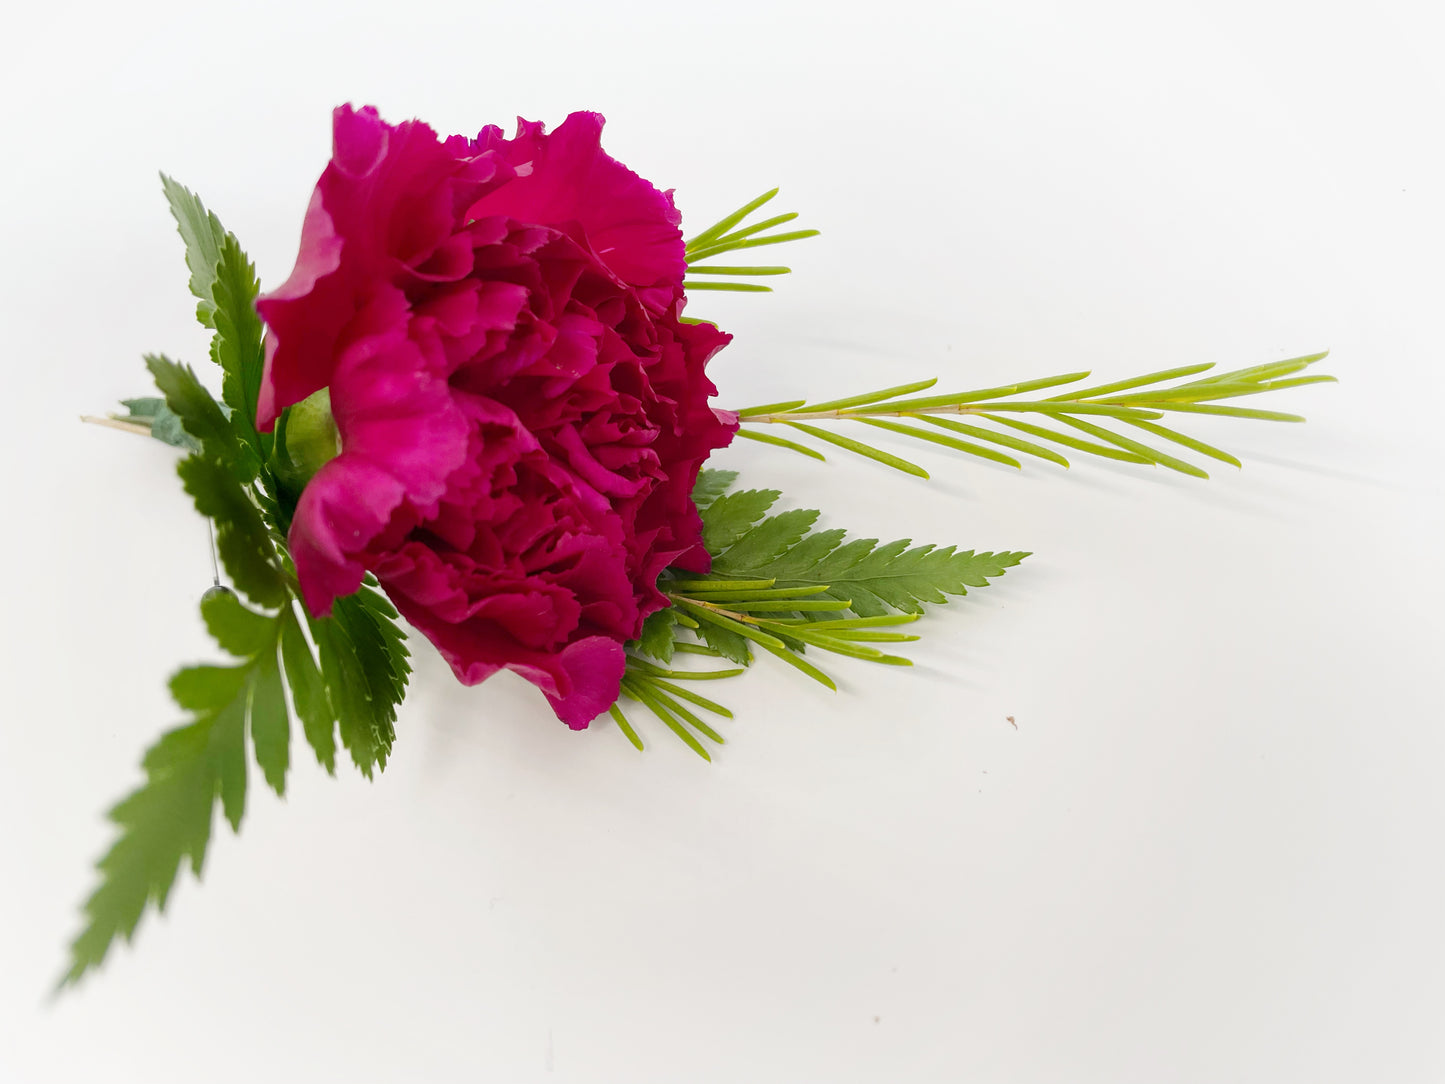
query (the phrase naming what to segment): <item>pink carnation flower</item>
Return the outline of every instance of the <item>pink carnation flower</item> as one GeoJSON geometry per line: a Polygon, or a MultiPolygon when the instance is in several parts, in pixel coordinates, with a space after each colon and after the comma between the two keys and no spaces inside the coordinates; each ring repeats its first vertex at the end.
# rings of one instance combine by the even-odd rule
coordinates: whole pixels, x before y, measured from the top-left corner
{"type": "Polygon", "coordinates": [[[257,302],[270,330],[257,422],[268,431],[284,408],[328,387],[342,448],[304,487],[289,533],[305,604],[320,616],[372,571],[405,618],[436,645],[463,683],[476,684],[505,666],[538,685],[567,725],[582,729],[617,698],[626,642],[664,601],[655,580],[668,564],[703,572],[709,565],[691,492],[703,460],[733,437],[736,416],[710,408],[706,361],[731,338],[710,325],[681,323],[684,248],[672,199],[601,151],[601,115],[574,113],[554,132],[521,120],[515,139],[490,126],[476,137],[440,139],[422,122],[386,125],[372,108],[334,113],[334,153],[308,206],[296,268],[286,283],[257,302]]]}

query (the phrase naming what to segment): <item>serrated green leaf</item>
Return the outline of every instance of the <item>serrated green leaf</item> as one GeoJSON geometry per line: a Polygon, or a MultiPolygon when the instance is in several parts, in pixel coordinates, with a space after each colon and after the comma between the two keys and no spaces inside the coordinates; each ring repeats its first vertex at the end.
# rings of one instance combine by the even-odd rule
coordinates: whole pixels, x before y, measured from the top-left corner
{"type": "Polygon", "coordinates": [[[231,595],[212,595],[202,603],[203,616],[216,641],[231,654],[248,659],[240,666],[192,666],[179,671],[171,681],[172,694],[180,706],[194,713],[193,721],[166,732],[146,753],[142,762],[146,782],[113,808],[109,817],[122,830],[119,838],[97,865],[102,880],[85,905],[87,925],[72,944],[70,965],[60,984],[71,985],[103,961],[117,935],[130,939],[149,901],[163,911],[182,861],[188,858],[197,876],[203,867],[216,801],[234,830],[238,830],[245,808],[247,784],[246,732],[249,720],[257,737],[257,755],[275,785],[277,726],[286,727],[285,703],[275,656],[279,619],[251,613],[231,595]]]}
{"type": "Polygon", "coordinates": [[[737,471],[714,469],[704,469],[699,472],[692,494],[693,503],[700,511],[706,508],[730,488],[737,476],[737,471]]]}
{"type": "Polygon", "coordinates": [[[214,460],[200,455],[194,455],[178,463],[177,471],[187,492],[193,497],[196,509],[215,522],[217,551],[233,583],[258,606],[278,607],[288,598],[274,542],[260,512],[232,473],[214,460]]]}
{"type": "Polygon", "coordinates": [[[205,326],[216,330],[210,347],[211,358],[223,369],[223,399],[234,411],[233,423],[237,438],[252,446],[263,460],[269,452],[269,438],[260,436],[255,429],[255,415],[262,370],[262,326],[254,304],[260,288],[254,270],[234,234],[229,233],[196,195],[162,173],[163,187],[186,248],[186,263],[191,272],[190,289],[198,299],[197,318],[205,326]]]}
{"type": "Polygon", "coordinates": [[[179,417],[163,404],[161,408],[154,418],[150,427],[152,437],[170,445],[194,452],[200,449],[198,442],[186,432],[179,417]]]}
{"type": "Polygon", "coordinates": [[[199,665],[183,668],[171,678],[169,686],[172,697],[180,707],[188,711],[203,712],[216,710],[233,699],[240,693],[247,676],[247,668],[243,666],[224,666],[199,665]]]}
{"type": "Polygon", "coordinates": [[[797,544],[807,533],[820,514],[815,509],[793,509],[768,517],[728,547],[733,565],[747,567],[771,560],[797,544]]]}
{"type": "Polygon", "coordinates": [[[707,645],[729,660],[742,666],[749,666],[752,661],[751,651],[746,640],[733,631],[710,624],[702,624],[696,632],[707,645]]]}
{"type": "Polygon", "coordinates": [[[237,657],[248,658],[257,654],[269,644],[274,644],[277,634],[276,619],[246,609],[233,593],[225,592],[207,593],[200,603],[201,615],[209,633],[222,649],[237,657]]]}
{"type": "Polygon", "coordinates": [[[637,643],[638,650],[665,663],[670,663],[674,655],[675,645],[675,611],[669,607],[649,615],[644,622],[637,643]]]}
{"type": "Polygon", "coordinates": [[[378,753],[377,728],[373,723],[369,687],[347,632],[332,616],[310,619],[310,630],[317,647],[322,678],[337,715],[341,743],[351,754],[353,762],[366,778],[370,779],[374,768],[385,753],[378,753]]]}
{"type": "Polygon", "coordinates": [[[186,263],[191,273],[189,284],[190,291],[199,301],[197,317],[204,326],[214,327],[213,316],[215,305],[212,289],[227,233],[215,214],[207,210],[199,197],[162,172],[161,177],[163,188],[185,246],[186,263]]]}
{"type": "Polygon", "coordinates": [[[188,859],[196,874],[202,869],[209,841],[215,796],[220,783],[221,761],[233,756],[236,736],[243,735],[244,717],[235,712],[222,716],[212,716],[165,734],[147,754],[147,781],[110,811],[110,819],[122,830],[120,837],[96,865],[102,879],[83,907],[87,923],[71,945],[71,964],[58,985],[74,985],[91,969],[102,963],[116,937],[131,938],[149,902],[163,911],[182,861],[188,859]]]}
{"type": "Polygon", "coordinates": [[[291,690],[297,714],[301,720],[304,733],[320,764],[331,774],[335,773],[336,718],[309,643],[294,612],[288,607],[283,612],[281,650],[286,678],[291,690]]]}
{"type": "Polygon", "coordinates": [[[255,415],[263,368],[262,325],[255,308],[260,286],[253,267],[234,235],[227,234],[222,244],[212,291],[214,302],[213,320],[216,332],[212,345],[212,357],[223,369],[223,399],[235,412],[235,421],[242,426],[241,436],[256,447],[255,415]]]}
{"type": "Polygon", "coordinates": [[[257,657],[253,673],[248,718],[256,760],[267,782],[278,795],[284,795],[289,759],[290,726],[274,638],[269,648],[257,657]]]}
{"type": "Polygon", "coordinates": [[[121,404],[127,408],[127,414],[110,416],[116,420],[141,424],[147,429],[152,437],[164,443],[190,451],[198,451],[201,445],[186,432],[179,418],[166,404],[164,399],[156,397],[145,397],[134,399],[121,400],[121,404]]]}
{"type": "Polygon", "coordinates": [[[393,743],[396,709],[403,697],[410,668],[402,631],[394,624],[395,610],[373,589],[363,586],[356,594],[336,600],[330,618],[311,618],[311,633],[319,649],[322,677],[337,718],[341,740],[358,768],[369,779],[375,767],[384,768],[393,743]]]}
{"type": "Polygon", "coordinates": [[[244,814],[248,777],[245,744],[245,704],[238,699],[226,707],[215,717],[216,738],[214,742],[217,785],[223,812],[233,831],[238,831],[244,814]]]}
{"type": "Polygon", "coordinates": [[[187,366],[179,365],[161,356],[150,356],[146,361],[171,410],[180,418],[187,432],[201,444],[201,450],[178,464],[178,471],[198,510],[215,522],[218,551],[235,585],[255,603],[267,607],[278,607],[287,597],[277,551],[265,520],[244,486],[256,477],[260,465],[252,449],[238,440],[224,412],[187,366]]]}
{"type": "Polygon", "coordinates": [[[158,411],[166,406],[164,399],[157,397],[142,397],[138,398],[120,400],[121,404],[127,408],[128,416],[126,420],[141,419],[149,419],[155,417],[158,411]]]}
{"type": "MultiPolygon", "coordinates": [[[[235,463],[240,451],[234,432],[222,408],[199,381],[189,366],[179,364],[162,355],[147,355],[145,361],[170,410],[178,417],[185,430],[214,458],[225,464],[235,463]]],[[[250,480],[241,476],[242,481],[250,480]]]]}
{"type": "Polygon", "coordinates": [[[702,512],[704,545],[708,552],[715,554],[732,545],[762,519],[781,494],[775,490],[745,490],[726,493],[718,497],[702,512]]]}
{"type": "MultiPolygon", "coordinates": [[[[978,553],[928,545],[911,548],[907,539],[880,545],[873,538],[843,542],[844,531],[831,530],[810,534],[778,550],[772,558],[759,558],[754,551],[735,546],[714,555],[713,573],[720,578],[775,580],[775,590],[827,587],[822,597],[849,602],[849,608],[861,617],[880,616],[891,610],[917,614],[925,602],[943,603],[950,595],[964,595],[968,587],[983,586],[1023,559],[1023,553],[978,553]]],[[[776,516],[764,521],[756,530],[763,531],[776,516]]]]}
{"type": "MultiPolygon", "coordinates": [[[[144,755],[144,784],[114,807],[110,815],[122,833],[98,865],[100,883],[85,906],[86,924],[72,945],[70,964],[59,985],[72,985],[104,960],[116,936],[131,937],[149,902],[164,910],[182,860],[201,874],[216,804],[236,832],[245,812],[248,784],[247,733],[265,781],[283,794],[290,761],[289,715],[278,650],[284,653],[288,678],[309,739],[323,764],[335,764],[330,695],[336,690],[358,690],[361,702],[347,705],[359,765],[383,763],[391,742],[391,726],[410,666],[394,607],[370,586],[364,586],[355,595],[337,602],[337,618],[318,624],[345,666],[331,666],[330,687],[318,668],[286,591],[281,612],[268,616],[249,610],[231,593],[211,593],[202,602],[202,618],[220,647],[244,661],[240,666],[191,666],[177,673],[170,684],[177,703],[193,713],[193,720],[164,734],[144,755]]],[[[205,495],[197,503],[223,527],[233,518],[214,506],[229,499],[223,480],[245,497],[234,477],[208,453],[222,438],[213,433],[201,452],[184,461],[183,477],[205,495]]],[[[171,390],[182,398],[193,393],[194,381],[173,380],[171,390]]],[[[178,375],[180,367],[162,367],[163,379],[178,375]]],[[[197,399],[196,417],[205,417],[205,400],[197,399]]]]}

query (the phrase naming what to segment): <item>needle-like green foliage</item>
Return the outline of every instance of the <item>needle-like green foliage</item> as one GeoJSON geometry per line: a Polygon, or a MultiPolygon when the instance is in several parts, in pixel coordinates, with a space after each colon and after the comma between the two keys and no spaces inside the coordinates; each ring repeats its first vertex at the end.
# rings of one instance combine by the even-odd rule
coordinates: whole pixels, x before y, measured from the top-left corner
{"type": "Polygon", "coordinates": [[[1200,466],[1160,447],[1159,441],[1238,467],[1238,458],[1197,438],[1157,423],[1169,413],[1208,414],[1271,421],[1304,421],[1299,415],[1224,404],[1223,400],[1335,380],[1328,375],[1298,375],[1327,355],[1319,353],[1181,383],[1167,383],[1211,370],[1212,364],[1183,366],[1039,398],[1029,393],[1085,381],[1089,372],[1075,372],[965,392],[920,396],[937,382],[932,379],[815,403],[799,400],[750,407],[739,412],[743,435],[821,459],[824,455],[812,447],[749,427],[778,424],[906,473],[928,478],[925,468],[856,438],[823,427],[841,422],[857,423],[1016,468],[1022,465],[1012,452],[1069,465],[1060,448],[1116,460],[1162,467],[1204,479],[1209,476],[1200,466]]]}
{"type": "Polygon", "coordinates": [[[814,229],[768,232],[797,218],[797,213],[788,213],[749,223],[747,219],[776,196],[779,189],[774,188],[746,204],[689,240],[685,248],[688,275],[683,284],[686,291],[770,292],[772,287],[763,284],[740,281],[748,278],[769,277],[791,273],[789,267],[775,265],[717,265],[704,262],[727,253],[818,236],[819,231],[814,229]]]}

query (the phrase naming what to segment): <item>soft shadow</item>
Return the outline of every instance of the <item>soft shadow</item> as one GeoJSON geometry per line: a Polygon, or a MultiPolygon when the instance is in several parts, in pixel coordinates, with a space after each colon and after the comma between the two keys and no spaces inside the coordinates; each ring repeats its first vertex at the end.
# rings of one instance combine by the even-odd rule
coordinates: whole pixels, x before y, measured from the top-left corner
{"type": "Polygon", "coordinates": [[[1241,452],[1240,457],[1247,464],[1255,462],[1285,469],[1401,493],[1413,491],[1410,487],[1384,477],[1363,474],[1326,467],[1319,464],[1265,453],[1251,452],[1241,452]]]}

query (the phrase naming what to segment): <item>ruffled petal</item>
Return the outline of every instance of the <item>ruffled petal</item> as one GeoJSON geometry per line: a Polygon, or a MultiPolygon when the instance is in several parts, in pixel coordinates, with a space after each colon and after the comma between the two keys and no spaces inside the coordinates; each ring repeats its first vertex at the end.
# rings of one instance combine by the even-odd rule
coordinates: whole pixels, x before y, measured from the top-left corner
{"type": "Polygon", "coordinates": [[[471,205],[471,216],[503,213],[521,221],[554,226],[574,221],[582,226],[594,252],[620,279],[638,289],[654,288],[651,307],[665,307],[680,286],[685,267],[684,244],[680,228],[681,218],[669,191],[664,193],[605,153],[599,142],[605,118],[594,112],[575,112],[549,136],[542,124],[519,119],[516,138],[507,141],[495,127],[482,131],[477,145],[492,151],[515,171],[516,177],[471,205]]]}
{"type": "Polygon", "coordinates": [[[286,283],[257,300],[257,308],[269,327],[257,422],[262,431],[270,431],[281,410],[330,384],[337,341],[375,285],[464,276],[470,247],[453,242],[464,209],[490,188],[509,180],[513,171],[486,152],[459,157],[419,121],[387,126],[372,107],[356,110],[346,104],[333,113],[333,158],[319,181],[305,219],[297,263],[286,283]]]}
{"type": "Polygon", "coordinates": [[[410,597],[400,593],[392,599],[403,616],[432,641],[463,685],[477,685],[502,669],[512,670],[539,688],[559,718],[572,729],[583,729],[617,700],[627,659],[622,644],[610,636],[588,636],[554,652],[521,649],[505,632],[489,621],[444,622],[431,609],[415,604],[410,597]]]}
{"type": "Polygon", "coordinates": [[[393,513],[403,504],[405,488],[392,472],[358,456],[341,456],[327,463],[309,482],[299,499],[288,540],[307,610],[320,617],[330,614],[334,600],[359,589],[366,569],[362,557],[371,541],[384,531],[393,513]]]}

